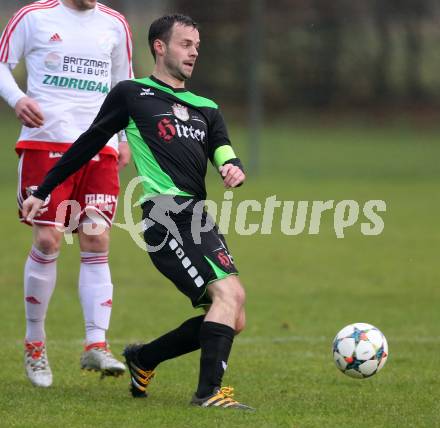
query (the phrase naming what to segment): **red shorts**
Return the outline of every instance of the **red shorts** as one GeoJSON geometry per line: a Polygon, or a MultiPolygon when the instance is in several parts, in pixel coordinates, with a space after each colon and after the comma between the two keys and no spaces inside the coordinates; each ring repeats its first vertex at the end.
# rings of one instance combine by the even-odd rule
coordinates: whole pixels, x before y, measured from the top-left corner
{"type": "MultiPolygon", "coordinates": [[[[46,200],[39,215],[34,220],[34,224],[61,227],[67,227],[73,232],[86,218],[97,219],[96,215],[105,220],[106,224],[110,227],[116,212],[119,189],[118,162],[115,156],[99,154],[52,191],[46,200]]],[[[17,196],[20,221],[26,222],[21,214],[22,203],[29,195],[31,190],[35,190],[43,180],[46,174],[64,153],[53,152],[42,150],[26,150],[21,153],[18,169],[18,191],[17,196]]]]}

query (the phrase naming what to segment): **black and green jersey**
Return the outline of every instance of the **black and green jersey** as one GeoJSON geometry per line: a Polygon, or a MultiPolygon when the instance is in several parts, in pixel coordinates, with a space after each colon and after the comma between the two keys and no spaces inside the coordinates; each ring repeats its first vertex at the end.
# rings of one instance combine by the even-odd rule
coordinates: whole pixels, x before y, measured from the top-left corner
{"type": "Polygon", "coordinates": [[[202,200],[206,198],[205,178],[208,159],[218,167],[228,162],[241,166],[232,149],[224,121],[217,105],[213,101],[196,95],[184,89],[175,89],[153,77],[121,82],[110,91],[91,127],[77,140],[48,174],[34,195],[44,200],[52,190],[98,153],[112,136],[119,131],[125,129],[135,165],[143,183],[144,199],[160,194],[187,196],[202,200]]]}

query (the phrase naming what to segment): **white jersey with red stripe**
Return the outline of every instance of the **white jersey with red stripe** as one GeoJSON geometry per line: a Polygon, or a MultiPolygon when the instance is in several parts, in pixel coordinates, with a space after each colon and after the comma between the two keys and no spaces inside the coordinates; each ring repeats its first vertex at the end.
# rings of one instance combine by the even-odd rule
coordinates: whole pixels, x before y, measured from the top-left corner
{"type": "MultiPolygon", "coordinates": [[[[12,70],[21,59],[25,59],[28,76],[27,81],[27,95],[38,102],[44,115],[44,125],[40,128],[23,127],[16,147],[18,151],[25,149],[39,149],[63,152],[90,126],[111,87],[120,81],[132,78],[132,49],[130,29],[123,15],[99,3],[93,10],[79,11],[67,7],[59,0],[46,0],[32,3],[19,10],[9,22],[0,39],[0,61],[8,64],[12,70]]],[[[117,149],[117,136],[113,136],[102,152],[114,154],[117,149]]]]}

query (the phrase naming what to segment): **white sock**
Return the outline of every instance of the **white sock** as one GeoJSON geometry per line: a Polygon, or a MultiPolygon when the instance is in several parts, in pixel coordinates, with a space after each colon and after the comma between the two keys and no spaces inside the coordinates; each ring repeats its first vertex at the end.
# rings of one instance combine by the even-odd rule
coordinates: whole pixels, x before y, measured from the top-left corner
{"type": "Polygon", "coordinates": [[[108,261],[108,253],[97,253],[81,252],[81,263],[79,279],[79,293],[85,321],[86,339],[86,345],[106,341],[105,335],[109,325],[111,313],[113,288],[108,261]]]}
{"type": "Polygon", "coordinates": [[[27,259],[24,270],[24,292],[26,323],[26,341],[45,341],[45,334],[44,323],[46,316],[48,305],[55,287],[56,279],[56,262],[59,252],[50,255],[46,255],[33,246],[27,259]]]}

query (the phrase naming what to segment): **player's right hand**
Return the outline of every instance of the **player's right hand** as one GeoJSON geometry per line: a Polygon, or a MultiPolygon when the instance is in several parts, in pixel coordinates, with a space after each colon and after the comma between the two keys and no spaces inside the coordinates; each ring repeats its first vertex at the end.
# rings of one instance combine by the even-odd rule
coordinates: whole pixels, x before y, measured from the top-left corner
{"type": "Polygon", "coordinates": [[[230,163],[226,163],[225,165],[219,167],[219,170],[223,178],[225,188],[234,188],[240,186],[245,180],[246,176],[241,168],[230,163]]]}
{"type": "Polygon", "coordinates": [[[44,202],[44,201],[35,197],[31,195],[23,202],[22,208],[21,212],[23,217],[27,222],[32,223],[32,221],[35,217],[39,215],[39,212],[44,202]]]}
{"type": "Polygon", "coordinates": [[[19,99],[15,106],[15,111],[18,118],[26,127],[33,128],[37,128],[41,127],[44,123],[44,118],[41,109],[39,105],[36,101],[29,97],[24,97],[19,99]]]}

